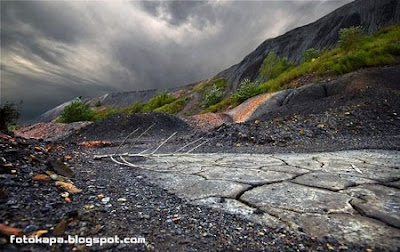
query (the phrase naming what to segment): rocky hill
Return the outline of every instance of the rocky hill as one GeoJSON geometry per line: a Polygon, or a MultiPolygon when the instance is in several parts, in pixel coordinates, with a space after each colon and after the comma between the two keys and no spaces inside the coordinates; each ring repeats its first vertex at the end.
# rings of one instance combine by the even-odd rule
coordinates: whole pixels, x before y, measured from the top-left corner
{"type": "Polygon", "coordinates": [[[396,0],[357,0],[340,8],[312,23],[292,30],[283,35],[265,41],[254,51],[247,56],[239,63],[217,74],[215,78],[223,78],[227,80],[227,84],[230,90],[236,90],[241,81],[246,78],[253,80],[257,78],[258,71],[264,59],[269,52],[273,51],[279,56],[286,57],[292,62],[300,62],[305,51],[310,48],[318,49],[329,48],[333,47],[338,41],[339,37],[338,33],[341,28],[345,28],[353,26],[362,26],[366,33],[371,34],[383,27],[400,22],[400,2],[396,0]]]}

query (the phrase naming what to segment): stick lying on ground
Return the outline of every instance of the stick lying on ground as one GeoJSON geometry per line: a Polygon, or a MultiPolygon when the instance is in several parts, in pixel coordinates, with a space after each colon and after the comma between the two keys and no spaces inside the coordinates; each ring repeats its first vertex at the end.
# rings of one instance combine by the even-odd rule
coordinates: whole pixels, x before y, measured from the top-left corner
{"type": "MultiPolygon", "coordinates": [[[[143,132],[137,137],[134,139],[134,142],[136,142],[144,135],[155,125],[157,124],[155,123],[152,124],[143,132]]],[[[131,147],[128,152],[129,152],[133,149],[131,147]]]]}
{"type": "Polygon", "coordinates": [[[115,153],[116,154],[117,154],[119,150],[128,138],[135,133],[140,129],[140,127],[134,130],[134,131],[127,135],[118,147],[115,153]]]}
{"type": "MultiPolygon", "coordinates": [[[[178,133],[176,131],[163,141],[150,153],[144,153],[146,152],[152,149],[152,148],[147,149],[138,153],[129,153],[117,154],[120,148],[128,138],[139,130],[138,128],[131,133],[127,136],[117,149],[114,154],[99,155],[95,155],[93,159],[98,159],[109,158],[115,163],[120,165],[124,165],[137,168],[142,168],[126,160],[124,157],[143,157],[148,158],[155,157],[157,158],[173,156],[193,156],[192,152],[203,145],[207,143],[209,140],[202,141],[201,143],[188,150],[187,152],[179,153],[186,148],[196,143],[197,143],[203,139],[203,137],[200,138],[185,145],[172,153],[155,154],[163,146],[173,137],[178,133]],[[119,157],[120,161],[117,160],[116,157],[119,157]]],[[[138,140],[141,137],[152,128],[156,124],[153,124],[149,127],[134,140],[138,140]]],[[[172,171],[170,170],[164,170],[167,171],[172,171]]]]}
{"type": "Polygon", "coordinates": [[[176,132],[175,132],[171,135],[158,146],[151,154],[153,154],[157,152],[161,146],[162,146],[175,135],[178,133],[176,132]]]}

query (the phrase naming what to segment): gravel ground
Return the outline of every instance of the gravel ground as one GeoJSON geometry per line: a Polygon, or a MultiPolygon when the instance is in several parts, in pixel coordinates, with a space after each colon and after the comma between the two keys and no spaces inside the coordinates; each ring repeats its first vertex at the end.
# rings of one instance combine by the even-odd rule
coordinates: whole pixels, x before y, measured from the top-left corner
{"type": "Polygon", "coordinates": [[[325,98],[314,104],[306,102],[292,106],[287,106],[278,111],[267,114],[253,121],[240,124],[226,124],[205,133],[197,133],[189,138],[194,138],[202,136],[211,139],[209,145],[198,151],[212,150],[212,151],[260,153],[283,152],[316,152],[338,150],[363,149],[383,149],[400,150],[400,92],[386,89],[367,88],[366,90],[340,95],[325,98]]]}
{"type": "Polygon", "coordinates": [[[80,131],[66,139],[66,141],[101,140],[120,140],[125,138],[130,133],[139,128],[143,131],[154,123],[157,123],[151,128],[152,132],[157,132],[156,138],[168,135],[176,131],[184,133],[190,130],[189,125],[178,117],[160,113],[143,113],[145,114],[122,115],[113,115],[100,122],[96,122],[86,127],[80,131]]]}
{"type": "MultiPolygon", "coordinates": [[[[125,244],[88,247],[73,245],[56,245],[50,248],[54,251],[86,250],[90,249],[109,251],[117,249],[123,251],[256,251],[321,251],[329,249],[337,250],[344,246],[331,238],[319,239],[311,238],[298,230],[270,229],[229,214],[203,207],[192,206],[161,188],[148,184],[142,176],[132,168],[122,167],[110,162],[92,161],[92,152],[108,152],[108,149],[85,149],[71,145],[51,145],[41,142],[3,137],[1,141],[2,171],[0,182],[1,188],[0,222],[8,226],[18,228],[26,234],[34,234],[39,230],[48,230],[44,236],[67,235],[93,236],[146,237],[146,244],[125,245],[125,244]],[[47,160],[62,159],[73,172],[70,181],[83,192],[69,195],[70,203],[61,196],[66,190],[54,185],[55,181],[34,181],[32,177],[50,170],[59,172],[58,180],[68,180],[59,173],[65,173],[68,169],[61,170],[54,165],[49,167],[47,160]]],[[[1,251],[49,251],[48,245],[28,245],[20,246],[8,244],[8,236],[1,227],[1,251]]],[[[356,245],[346,244],[349,250],[365,250],[367,245],[356,245]]]]}

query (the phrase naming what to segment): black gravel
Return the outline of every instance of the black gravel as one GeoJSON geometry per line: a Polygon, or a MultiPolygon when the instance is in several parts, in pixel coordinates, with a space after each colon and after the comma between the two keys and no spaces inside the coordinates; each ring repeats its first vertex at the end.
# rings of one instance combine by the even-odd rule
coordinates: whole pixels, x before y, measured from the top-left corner
{"type": "Polygon", "coordinates": [[[157,133],[158,137],[169,135],[176,131],[182,133],[189,131],[190,129],[188,124],[176,116],[162,113],[138,113],[133,115],[119,114],[110,116],[102,121],[96,122],[86,127],[80,131],[66,139],[64,141],[91,140],[115,140],[119,139],[120,140],[124,138],[129,134],[138,128],[140,128],[140,133],[153,124],[156,124],[152,127],[152,131],[157,133]]]}
{"type": "Polygon", "coordinates": [[[198,151],[212,151],[261,153],[282,152],[315,152],[360,149],[379,149],[400,150],[400,92],[387,89],[368,88],[362,91],[328,97],[312,103],[307,102],[283,108],[277,111],[269,113],[253,121],[241,124],[225,124],[215,129],[205,133],[200,133],[190,136],[188,140],[202,136],[210,139],[210,143],[198,151]]]}

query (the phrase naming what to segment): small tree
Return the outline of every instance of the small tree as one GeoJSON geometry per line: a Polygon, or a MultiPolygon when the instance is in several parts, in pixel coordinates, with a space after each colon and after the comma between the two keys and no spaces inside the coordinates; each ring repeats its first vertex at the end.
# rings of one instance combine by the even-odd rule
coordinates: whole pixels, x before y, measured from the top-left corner
{"type": "Polygon", "coordinates": [[[233,101],[237,104],[239,104],[248,99],[259,94],[260,94],[259,82],[252,82],[248,79],[246,77],[241,83],[238,90],[232,95],[233,101]]]}
{"type": "Polygon", "coordinates": [[[287,59],[287,58],[277,56],[275,52],[270,52],[264,60],[260,69],[259,72],[261,76],[264,80],[272,79],[277,77],[282,73],[289,69],[291,65],[287,59]]]}
{"type": "Polygon", "coordinates": [[[355,49],[363,36],[363,28],[360,26],[354,26],[347,28],[343,28],[339,30],[339,44],[341,48],[347,51],[348,50],[355,49]]]}
{"type": "Polygon", "coordinates": [[[310,48],[306,50],[303,55],[303,62],[310,62],[314,59],[318,58],[319,57],[321,53],[320,51],[313,48],[310,48]]]}
{"type": "Polygon", "coordinates": [[[95,120],[95,113],[90,109],[89,105],[84,103],[79,99],[75,99],[72,103],[66,106],[61,114],[60,119],[57,121],[64,123],[68,123],[80,121],[91,121],[95,120]]]}
{"type": "Polygon", "coordinates": [[[171,94],[169,93],[162,93],[153,97],[143,106],[142,111],[142,112],[146,113],[154,111],[154,110],[163,106],[170,103],[171,103],[178,99],[176,98],[171,94]]]}
{"type": "Polygon", "coordinates": [[[18,110],[16,105],[12,103],[4,103],[0,108],[0,131],[3,132],[8,133],[8,128],[11,126],[16,124],[20,114],[18,110]]]}
{"type": "Polygon", "coordinates": [[[223,99],[223,91],[221,91],[221,89],[214,84],[211,88],[205,95],[204,99],[204,103],[203,107],[206,108],[207,108],[219,102],[223,99]]]}

